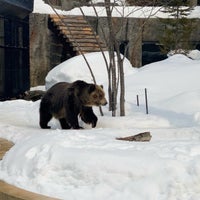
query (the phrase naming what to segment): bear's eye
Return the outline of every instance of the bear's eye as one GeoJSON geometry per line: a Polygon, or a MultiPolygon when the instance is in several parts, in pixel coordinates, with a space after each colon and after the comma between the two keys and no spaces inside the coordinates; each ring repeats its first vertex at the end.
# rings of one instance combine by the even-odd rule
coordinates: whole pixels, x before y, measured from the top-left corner
{"type": "Polygon", "coordinates": [[[96,93],[95,95],[94,93],[93,98],[96,99],[97,97],[96,93]]]}
{"type": "Polygon", "coordinates": [[[99,95],[99,98],[102,99],[103,97],[103,95],[99,95]]]}

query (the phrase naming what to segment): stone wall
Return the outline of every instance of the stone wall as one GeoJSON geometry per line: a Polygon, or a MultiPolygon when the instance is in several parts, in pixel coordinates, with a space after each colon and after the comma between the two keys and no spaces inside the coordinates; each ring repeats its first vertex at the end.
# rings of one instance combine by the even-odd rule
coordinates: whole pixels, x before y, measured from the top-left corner
{"type": "MultiPolygon", "coordinates": [[[[135,19],[131,18],[120,20],[118,19],[120,18],[113,18],[113,20],[114,26],[116,31],[115,32],[117,40],[122,44],[123,43],[127,43],[128,45],[126,56],[130,60],[133,65],[137,67],[141,66],[141,57],[142,45],[141,47],[142,41],[142,32],[143,30],[141,26],[142,20],[143,19],[135,19]]],[[[89,22],[94,28],[94,29],[100,37],[103,40],[107,43],[106,39],[108,38],[109,31],[107,23],[107,19],[104,17],[97,19],[93,17],[87,17],[87,18],[89,22]]]]}
{"type": "Polygon", "coordinates": [[[44,84],[44,79],[46,75],[50,68],[50,48],[49,44],[50,42],[51,36],[50,32],[48,28],[48,15],[36,14],[34,13],[30,15],[30,66],[30,85],[33,86],[40,85],[44,84]]]}
{"type": "MultiPolygon", "coordinates": [[[[49,16],[44,14],[34,14],[36,13],[30,15],[30,82],[31,86],[43,85],[45,82],[45,78],[48,72],[54,67],[63,61],[70,57],[69,47],[64,46],[62,41],[53,31],[49,29],[49,25],[48,20],[49,16]]],[[[138,67],[142,66],[142,44],[145,42],[158,42],[158,38],[162,33],[162,27],[158,19],[153,18],[148,20],[132,18],[124,19],[123,22],[117,18],[113,18],[114,23],[116,28],[117,26],[116,35],[119,41],[124,42],[128,42],[128,50],[126,55],[129,59],[134,67],[138,67]]],[[[107,19],[104,17],[98,19],[94,17],[88,17],[89,22],[100,37],[100,38],[104,39],[104,35],[105,34],[108,39],[107,19]],[[104,34],[102,32],[102,27],[104,27],[104,34]]],[[[200,19],[197,19],[195,28],[191,36],[191,41],[200,43],[200,26],[198,26],[200,23],[200,19]]]]}
{"type": "MultiPolygon", "coordinates": [[[[113,21],[115,25],[117,39],[122,42],[124,41],[128,41],[128,50],[126,56],[131,62],[134,67],[141,67],[142,65],[142,45],[144,42],[155,43],[153,42],[158,43],[159,41],[160,36],[162,35],[164,31],[164,27],[159,20],[160,19],[154,18],[148,19],[134,18],[130,18],[126,19],[125,18],[123,22],[118,18],[113,18],[113,21]]],[[[94,29],[101,38],[108,38],[108,27],[106,18],[104,17],[97,19],[93,17],[88,17],[88,20],[90,23],[94,28],[94,29]],[[102,32],[102,28],[103,26],[103,30],[102,32]]],[[[200,43],[200,19],[196,19],[196,23],[195,28],[192,33],[191,36],[190,41],[194,43],[196,42],[200,43]]]]}
{"type": "Polygon", "coordinates": [[[63,59],[63,44],[61,40],[56,36],[56,34],[49,29],[49,16],[46,14],[40,14],[32,13],[29,20],[30,22],[30,84],[31,86],[44,85],[45,81],[45,78],[48,72],[54,67],[62,62],[65,58],[65,56],[63,59]]]}

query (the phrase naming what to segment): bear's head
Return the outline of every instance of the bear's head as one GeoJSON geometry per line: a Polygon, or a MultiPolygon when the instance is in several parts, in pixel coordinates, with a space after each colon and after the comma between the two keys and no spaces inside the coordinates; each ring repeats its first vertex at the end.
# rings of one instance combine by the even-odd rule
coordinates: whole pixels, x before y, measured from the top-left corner
{"type": "Polygon", "coordinates": [[[107,104],[107,101],[105,97],[105,93],[103,89],[103,87],[104,86],[90,83],[85,83],[87,82],[80,80],[76,80],[78,81],[73,82],[69,88],[70,90],[74,91],[75,96],[78,98],[82,105],[87,107],[98,106],[103,106],[107,104]]]}
{"type": "Polygon", "coordinates": [[[105,93],[103,89],[103,86],[102,85],[90,84],[89,83],[88,94],[88,98],[86,103],[85,106],[103,106],[107,104],[107,101],[105,97],[105,93]]]}

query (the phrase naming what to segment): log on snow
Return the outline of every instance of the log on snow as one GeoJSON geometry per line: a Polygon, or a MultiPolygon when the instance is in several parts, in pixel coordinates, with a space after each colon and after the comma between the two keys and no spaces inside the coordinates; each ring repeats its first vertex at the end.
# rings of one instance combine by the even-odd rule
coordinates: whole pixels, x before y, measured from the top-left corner
{"type": "Polygon", "coordinates": [[[150,141],[152,137],[150,133],[151,132],[142,132],[144,133],[140,133],[136,135],[125,137],[116,138],[117,140],[132,141],[145,142],[150,141]]]}

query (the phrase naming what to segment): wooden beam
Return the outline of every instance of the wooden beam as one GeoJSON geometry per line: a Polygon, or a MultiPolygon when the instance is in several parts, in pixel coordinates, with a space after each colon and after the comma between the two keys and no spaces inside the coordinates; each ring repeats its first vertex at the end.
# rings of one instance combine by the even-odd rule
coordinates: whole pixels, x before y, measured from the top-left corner
{"type": "Polygon", "coordinates": [[[2,160],[2,159],[5,154],[14,144],[14,143],[3,138],[0,138],[0,160],[2,160]]]}
{"type": "Polygon", "coordinates": [[[3,181],[0,181],[0,200],[58,200],[57,198],[53,198],[46,196],[38,194],[31,192],[25,190],[14,186],[7,183],[3,181]]]}

